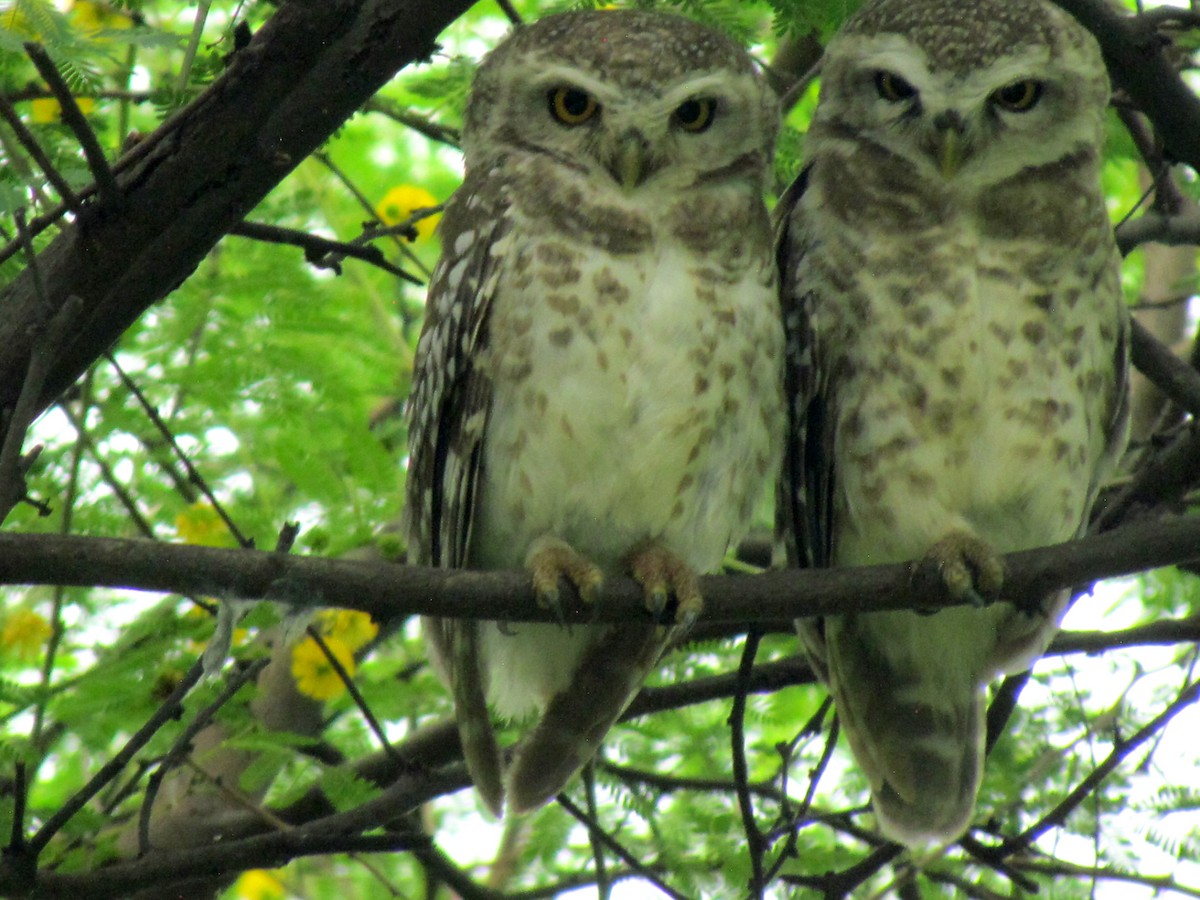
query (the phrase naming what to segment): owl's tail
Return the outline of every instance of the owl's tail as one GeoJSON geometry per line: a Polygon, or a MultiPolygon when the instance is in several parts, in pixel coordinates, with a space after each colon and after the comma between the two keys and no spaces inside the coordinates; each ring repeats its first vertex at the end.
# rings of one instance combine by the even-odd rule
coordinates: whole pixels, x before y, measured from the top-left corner
{"type": "Polygon", "coordinates": [[[593,757],[605,735],[628,705],[662,652],[669,635],[668,629],[638,624],[617,626],[608,631],[583,657],[568,688],[552,699],[535,728],[519,745],[507,776],[509,811],[519,814],[537,808],[558,794],[574,774],[593,757]]]}
{"type": "Polygon", "coordinates": [[[971,644],[971,634],[956,634],[947,621],[933,624],[944,612],[930,617],[905,612],[831,618],[825,621],[828,674],[839,717],[854,755],[870,780],[874,808],[884,835],[913,848],[956,841],[970,825],[983,769],[985,737],[985,694],[975,655],[952,643],[955,635],[961,644],[971,644]]]}

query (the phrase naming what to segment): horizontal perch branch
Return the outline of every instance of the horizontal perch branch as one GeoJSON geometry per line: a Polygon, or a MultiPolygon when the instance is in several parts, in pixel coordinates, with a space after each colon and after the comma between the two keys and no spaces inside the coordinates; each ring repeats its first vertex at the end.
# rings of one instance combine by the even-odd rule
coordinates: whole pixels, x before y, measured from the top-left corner
{"type": "MultiPolygon", "coordinates": [[[[520,572],[477,572],[444,570],[390,563],[288,556],[276,553],[92,537],[0,533],[0,584],[43,584],[110,587],[279,602],[297,608],[335,606],[366,611],[381,621],[409,614],[520,621],[623,622],[648,617],[640,588],[629,578],[612,578],[604,585],[601,601],[593,608],[568,603],[562,611],[547,611],[536,604],[527,575],[520,572]]],[[[926,610],[954,604],[946,598],[917,595],[911,582],[911,564],[901,564],[844,569],[771,571],[760,575],[708,576],[700,582],[707,603],[701,621],[746,623],[780,618],[919,607],[926,610]]],[[[1200,517],[1139,522],[1074,542],[1006,555],[1005,598],[1037,598],[1055,589],[1082,586],[1099,579],[1133,573],[1160,566],[1200,560],[1200,517]]]]}

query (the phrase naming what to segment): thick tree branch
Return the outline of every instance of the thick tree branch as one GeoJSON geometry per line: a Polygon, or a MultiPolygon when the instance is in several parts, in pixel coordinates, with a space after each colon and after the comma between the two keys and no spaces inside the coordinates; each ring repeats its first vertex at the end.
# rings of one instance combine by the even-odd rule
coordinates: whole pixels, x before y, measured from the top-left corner
{"type": "MultiPolygon", "coordinates": [[[[368,612],[381,621],[409,614],[518,621],[617,622],[648,615],[640,587],[629,578],[614,578],[605,584],[601,601],[593,607],[566,604],[562,610],[545,610],[535,602],[527,575],[520,572],[470,572],[373,562],[297,557],[265,552],[78,536],[0,534],[0,584],[47,584],[114,587],[249,599],[267,599],[300,608],[336,606],[368,612]]],[[[845,569],[776,571],[753,576],[707,576],[700,584],[707,602],[701,621],[747,623],[773,619],[916,607],[934,609],[957,604],[948,598],[913,595],[909,563],[845,569]]],[[[1006,598],[1039,598],[1054,590],[1161,566],[1200,560],[1200,518],[1175,518],[1156,522],[1141,522],[1073,542],[1006,555],[1006,598]]]]}
{"type": "Polygon", "coordinates": [[[1119,226],[1116,230],[1116,238],[1121,252],[1126,255],[1142,244],[1155,243],[1172,246],[1191,245],[1200,244],[1200,210],[1189,208],[1186,212],[1174,215],[1155,212],[1148,212],[1119,226]]]}
{"type": "Polygon", "coordinates": [[[1200,98],[1185,84],[1164,50],[1165,42],[1157,32],[1155,20],[1123,15],[1106,0],[1053,0],[1056,4],[1075,17],[1096,36],[1115,84],[1126,91],[1136,105],[1152,120],[1169,156],[1200,171],[1200,98]]]}
{"type": "Polygon", "coordinates": [[[1200,372],[1180,359],[1136,319],[1131,322],[1131,351],[1133,364],[1167,397],[1194,416],[1200,417],[1200,372]]]}
{"type": "Polygon", "coordinates": [[[400,67],[431,54],[437,33],[471,5],[472,0],[427,3],[422,0],[331,0],[285,3],[211,87],[113,166],[122,212],[92,200],[38,256],[49,310],[38,296],[28,269],[0,294],[5,313],[0,325],[0,410],[14,406],[31,353],[33,327],[58,311],[72,295],[81,298],[84,312],[73,323],[53,361],[37,402],[40,411],[68,386],[148,308],[182,282],[221,236],[239,222],[269,191],[379,89],[400,67]]]}

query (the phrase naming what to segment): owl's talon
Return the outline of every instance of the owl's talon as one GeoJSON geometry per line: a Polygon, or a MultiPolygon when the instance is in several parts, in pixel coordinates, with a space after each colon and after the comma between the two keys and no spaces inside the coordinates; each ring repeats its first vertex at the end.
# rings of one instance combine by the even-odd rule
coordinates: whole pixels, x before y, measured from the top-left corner
{"type": "Polygon", "coordinates": [[[675,622],[688,628],[697,620],[703,608],[703,600],[699,590],[697,575],[693,568],[657,541],[651,541],[631,551],[626,560],[632,575],[643,587],[647,609],[657,618],[661,617],[667,607],[670,594],[674,594],[676,601],[675,622]]]}
{"type": "Polygon", "coordinates": [[[1003,560],[987,542],[966,532],[955,531],[933,545],[916,567],[913,578],[919,589],[942,595],[978,608],[984,607],[998,599],[1004,577],[1003,560]]]}
{"type": "Polygon", "coordinates": [[[696,600],[698,602],[685,604],[681,602],[676,614],[676,622],[685,629],[689,629],[695,624],[703,610],[703,604],[701,599],[697,593],[696,600]]]}
{"type": "Polygon", "coordinates": [[[966,600],[968,605],[974,608],[980,609],[985,608],[988,604],[988,600],[972,586],[969,586],[962,595],[966,600]]]}
{"type": "Polygon", "coordinates": [[[547,536],[534,541],[526,555],[525,565],[532,578],[535,595],[539,606],[561,612],[560,578],[564,578],[573,585],[582,601],[590,605],[595,603],[603,583],[603,574],[597,566],[562,540],[547,536]]]}
{"type": "Polygon", "coordinates": [[[665,610],[669,599],[669,592],[664,584],[657,584],[651,588],[649,586],[645,592],[647,608],[657,617],[660,617],[665,610]]]}

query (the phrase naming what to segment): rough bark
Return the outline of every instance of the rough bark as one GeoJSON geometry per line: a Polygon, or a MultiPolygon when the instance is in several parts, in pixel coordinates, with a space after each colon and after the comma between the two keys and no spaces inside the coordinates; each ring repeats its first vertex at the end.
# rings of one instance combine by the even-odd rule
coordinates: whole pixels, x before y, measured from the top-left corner
{"type": "Polygon", "coordinates": [[[37,279],[29,266],[0,296],[0,410],[12,411],[25,380],[37,334],[76,296],[76,300],[38,388],[37,412],[45,408],[144,312],[187,278],[214,243],[401,68],[432,53],[437,34],[472,4],[473,0],[290,0],[232,60],[222,78],[114,164],[120,197],[110,205],[93,196],[36,259],[37,279]]]}

